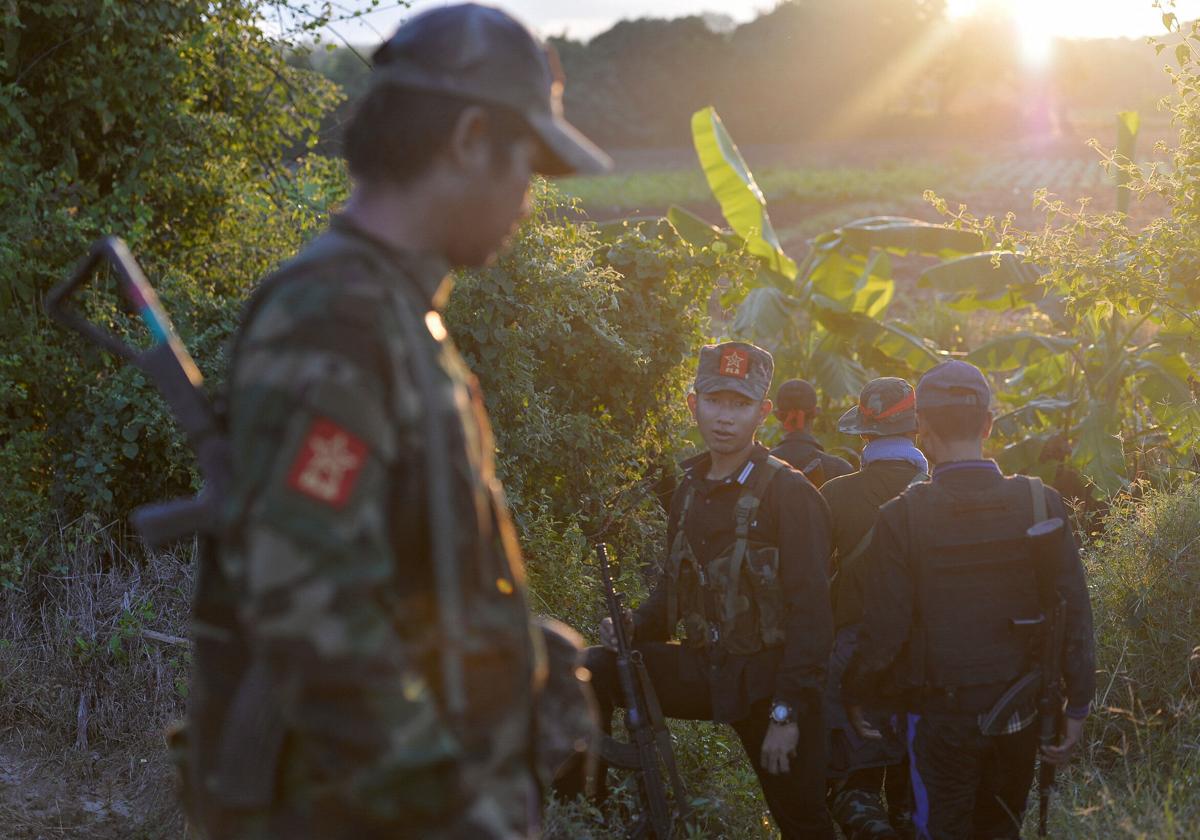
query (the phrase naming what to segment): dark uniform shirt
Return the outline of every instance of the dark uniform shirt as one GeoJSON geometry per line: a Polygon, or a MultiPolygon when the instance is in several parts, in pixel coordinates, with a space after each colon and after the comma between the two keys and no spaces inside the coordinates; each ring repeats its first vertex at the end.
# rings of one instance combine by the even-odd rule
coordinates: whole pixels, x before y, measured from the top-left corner
{"type": "Polygon", "coordinates": [[[820,461],[821,481],[827,481],[836,477],[852,473],[855,469],[849,462],[842,458],[825,452],[819,441],[808,430],[799,430],[786,435],[782,441],[769,453],[785,461],[800,471],[812,475],[815,461],[820,461]]]}
{"type": "MultiPolygon", "coordinates": [[[[883,693],[887,678],[909,640],[914,617],[914,587],[911,557],[913,550],[906,511],[906,494],[883,505],[867,555],[868,573],[863,576],[865,619],[859,650],[844,679],[843,696],[848,703],[859,703],[883,693]]],[[[1063,668],[1069,715],[1084,717],[1095,692],[1095,655],[1092,615],[1084,572],[1074,539],[1068,528],[1064,536],[1057,586],[1066,601],[1066,644],[1063,668]]],[[[993,462],[961,462],[941,465],[935,470],[933,480],[964,491],[985,492],[992,486],[998,487],[1004,479],[993,462]]],[[[1046,487],[1047,515],[1069,521],[1060,495],[1046,487]]]]}
{"type": "Polygon", "coordinates": [[[819,490],[831,510],[835,573],[833,592],[835,626],[839,628],[860,621],[862,617],[862,552],[847,565],[840,562],[852,554],[874,525],[882,505],[902,492],[918,473],[918,468],[909,461],[882,460],[871,463],[858,472],[838,477],[825,483],[819,490]]]}
{"type": "MultiPolygon", "coordinates": [[[[776,475],[766,489],[750,532],[750,539],[779,547],[781,581],[787,606],[784,644],[742,657],[715,652],[706,656],[710,670],[714,719],[722,723],[743,719],[752,703],[773,698],[790,703],[799,710],[817,711],[832,640],[832,625],[826,573],[830,547],[830,520],[827,506],[811,484],[797,472],[785,469],[776,475]]],[[[734,544],[735,534],[734,508],[746,481],[745,467],[735,470],[730,477],[714,481],[706,478],[712,458],[706,453],[685,463],[685,479],[673,497],[666,543],[672,546],[682,504],[689,486],[695,486],[695,495],[684,528],[698,562],[704,565],[734,544]]],[[[666,586],[660,581],[647,601],[635,613],[636,638],[647,641],[667,641],[676,629],[667,625],[666,586]]],[[[765,448],[756,444],[748,463],[758,466],[769,456],[765,448]]]]}

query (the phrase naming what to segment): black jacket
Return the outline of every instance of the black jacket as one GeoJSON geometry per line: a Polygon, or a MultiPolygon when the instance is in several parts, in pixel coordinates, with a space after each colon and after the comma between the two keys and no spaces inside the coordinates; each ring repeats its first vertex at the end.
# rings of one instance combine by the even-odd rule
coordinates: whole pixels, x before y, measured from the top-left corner
{"type": "MultiPolygon", "coordinates": [[[[860,645],[843,682],[843,698],[849,703],[861,703],[885,693],[895,664],[903,658],[914,621],[914,587],[911,544],[906,507],[912,494],[908,491],[882,507],[865,560],[870,569],[863,575],[865,619],[860,645]]],[[[1069,716],[1084,717],[1095,692],[1095,648],[1091,608],[1084,571],[1074,539],[1068,528],[1064,539],[1057,587],[1066,601],[1066,646],[1063,666],[1069,716]]],[[[1002,476],[992,463],[971,462],[979,466],[956,465],[955,470],[935,469],[933,480],[977,493],[1002,482],[1002,476]]],[[[1069,521],[1062,499],[1053,489],[1046,488],[1048,515],[1069,521]]]]}
{"type": "MultiPolygon", "coordinates": [[[[751,523],[751,538],[780,548],[780,579],[788,605],[785,644],[744,657],[715,653],[700,658],[708,664],[715,721],[732,722],[745,718],[751,704],[768,698],[789,702],[799,711],[818,712],[833,632],[827,580],[830,545],[830,515],[824,500],[799,472],[784,469],[773,478],[763,496],[756,519],[751,523]]],[[[744,470],[736,469],[730,478],[712,482],[705,478],[712,458],[706,453],[684,463],[685,476],[672,501],[666,545],[672,546],[682,504],[689,485],[695,485],[695,496],[684,528],[698,562],[706,563],[734,543],[734,507],[743,487],[737,480],[744,470]]],[[[658,584],[648,599],[635,612],[636,639],[644,641],[667,641],[676,629],[667,625],[666,589],[660,572],[658,584]]],[[[769,455],[765,448],[756,444],[748,462],[760,465],[769,455]]]]}
{"type": "Polygon", "coordinates": [[[845,459],[825,452],[823,447],[809,431],[801,430],[790,433],[775,447],[769,453],[785,461],[801,472],[809,473],[814,461],[819,461],[824,481],[854,472],[854,467],[845,459]]]}

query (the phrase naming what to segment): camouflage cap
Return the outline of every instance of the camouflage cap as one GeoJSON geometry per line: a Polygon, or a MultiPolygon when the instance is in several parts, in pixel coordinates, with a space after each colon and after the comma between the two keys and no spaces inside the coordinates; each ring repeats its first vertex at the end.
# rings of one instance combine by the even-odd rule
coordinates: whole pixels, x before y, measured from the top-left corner
{"type": "Polygon", "coordinates": [[[721,391],[734,391],[756,401],[765,399],[771,384],[774,362],[769,352],[752,344],[744,342],[727,342],[717,345],[705,345],[700,350],[698,367],[693,389],[697,394],[711,393],[721,391]]]}
{"type": "Polygon", "coordinates": [[[540,43],[524,25],[500,9],[470,2],[431,9],[408,20],[373,54],[373,82],[441,93],[505,107],[522,115],[544,145],[546,154],[534,165],[544,175],[594,174],[611,168],[610,158],[563,118],[562,101],[563,78],[556,54],[540,43]]]}
{"type": "Polygon", "coordinates": [[[900,435],[915,432],[917,428],[915,408],[915,392],[911,385],[903,379],[895,377],[884,377],[872,380],[865,385],[861,391],[858,404],[844,413],[838,423],[838,430],[844,434],[878,436],[900,435]]]}
{"type": "Polygon", "coordinates": [[[949,406],[978,406],[988,410],[991,400],[991,388],[985,376],[976,366],[962,360],[953,360],[939,364],[925,373],[918,383],[916,391],[917,410],[921,411],[949,406]]]}

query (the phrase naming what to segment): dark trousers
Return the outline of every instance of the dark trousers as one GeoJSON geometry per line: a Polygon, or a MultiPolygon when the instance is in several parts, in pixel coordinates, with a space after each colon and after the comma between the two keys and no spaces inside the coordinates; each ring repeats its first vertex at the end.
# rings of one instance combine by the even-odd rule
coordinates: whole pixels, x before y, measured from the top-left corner
{"type": "Polygon", "coordinates": [[[908,716],[909,753],[918,837],[927,840],[1003,840],[1019,838],[1021,823],[1034,774],[1038,737],[1037,726],[1030,726],[1012,735],[988,736],[981,734],[974,716],[908,716]]]}
{"type": "MultiPolygon", "coordinates": [[[[825,804],[826,745],[824,723],[820,714],[800,715],[798,721],[800,736],[795,757],[791,757],[789,773],[777,775],[766,773],[761,764],[761,749],[768,726],[770,700],[765,698],[751,706],[747,717],[731,724],[756,772],[768,807],[785,840],[833,840],[835,835],[825,804]]],[[[638,646],[665,717],[690,720],[712,720],[711,687],[699,669],[681,666],[683,657],[697,655],[677,644],[645,643],[638,646]]],[[[624,706],[624,701],[617,674],[614,654],[601,647],[592,647],[586,653],[585,665],[592,671],[592,681],[605,731],[609,731],[614,706],[624,706]]],[[[600,765],[601,778],[608,771],[600,765]]]]}

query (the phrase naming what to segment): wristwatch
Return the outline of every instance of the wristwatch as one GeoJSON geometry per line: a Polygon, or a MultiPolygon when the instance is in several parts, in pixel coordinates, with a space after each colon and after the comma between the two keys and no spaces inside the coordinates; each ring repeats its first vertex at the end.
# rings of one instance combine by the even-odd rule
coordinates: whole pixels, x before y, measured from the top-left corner
{"type": "Polygon", "coordinates": [[[782,701],[777,701],[772,704],[769,715],[770,722],[779,725],[786,725],[794,723],[796,720],[795,711],[792,705],[782,701]]]}

